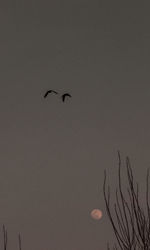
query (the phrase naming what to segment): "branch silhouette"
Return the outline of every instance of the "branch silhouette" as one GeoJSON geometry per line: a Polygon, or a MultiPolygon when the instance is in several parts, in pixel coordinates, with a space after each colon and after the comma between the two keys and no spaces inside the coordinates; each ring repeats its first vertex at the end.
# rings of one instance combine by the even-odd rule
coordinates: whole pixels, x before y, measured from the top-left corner
{"type": "MultiPolygon", "coordinates": [[[[117,187],[115,192],[116,196],[116,202],[114,206],[116,220],[115,221],[112,215],[112,210],[110,206],[110,186],[108,185],[106,192],[106,170],[104,170],[104,178],[103,189],[104,199],[108,216],[113,228],[114,233],[118,243],[119,248],[122,250],[150,250],[150,210],[148,197],[149,195],[148,189],[149,187],[148,183],[149,175],[149,169],[147,170],[146,187],[146,201],[147,215],[145,214],[143,209],[140,204],[139,199],[139,187],[136,181],[136,192],[135,188],[132,170],[130,162],[129,157],[126,157],[126,162],[127,176],[129,187],[127,187],[128,197],[129,195],[129,201],[126,200],[122,189],[121,168],[122,164],[119,150],[118,152],[118,158],[119,162],[118,163],[119,167],[118,169],[119,189],[119,193],[117,187]]],[[[114,249],[118,249],[115,243],[114,249]]],[[[107,249],[110,250],[108,243],[107,245],[107,249]]]]}

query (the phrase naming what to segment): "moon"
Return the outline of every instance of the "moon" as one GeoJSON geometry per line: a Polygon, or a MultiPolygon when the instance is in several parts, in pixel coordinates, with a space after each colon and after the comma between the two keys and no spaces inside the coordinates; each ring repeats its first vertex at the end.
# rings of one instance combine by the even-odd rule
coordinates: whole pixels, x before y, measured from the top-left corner
{"type": "Polygon", "coordinates": [[[96,220],[97,220],[101,219],[102,215],[102,211],[98,209],[93,209],[91,212],[91,217],[96,220]]]}

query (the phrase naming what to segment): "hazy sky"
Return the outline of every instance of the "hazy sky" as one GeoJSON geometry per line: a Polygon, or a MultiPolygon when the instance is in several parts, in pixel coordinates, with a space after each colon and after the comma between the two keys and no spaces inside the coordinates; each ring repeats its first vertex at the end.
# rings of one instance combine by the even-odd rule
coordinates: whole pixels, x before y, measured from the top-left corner
{"type": "Polygon", "coordinates": [[[123,161],[127,154],[133,164],[134,177],[141,183],[145,180],[146,170],[150,165],[150,25],[150,1],[139,1],[73,0],[20,0],[12,1],[1,0],[0,6],[0,151],[0,223],[7,227],[10,249],[16,249],[18,231],[22,236],[23,250],[103,250],[107,248],[107,242],[116,242],[112,228],[107,216],[102,189],[105,168],[107,170],[112,187],[115,188],[118,165],[117,150],[121,151],[123,161]],[[50,88],[54,89],[61,94],[67,91],[73,96],[66,103],[62,103],[60,97],[53,96],[43,99],[44,92],[50,88]],[[103,213],[102,220],[94,221],[90,216],[90,212],[94,207],[99,207],[103,213]]]}

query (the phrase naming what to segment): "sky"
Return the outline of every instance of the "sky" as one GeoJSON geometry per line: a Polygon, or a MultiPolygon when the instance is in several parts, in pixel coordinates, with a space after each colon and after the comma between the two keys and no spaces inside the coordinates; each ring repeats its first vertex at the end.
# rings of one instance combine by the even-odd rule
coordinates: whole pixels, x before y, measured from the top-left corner
{"type": "MultiPolygon", "coordinates": [[[[1,0],[0,5],[0,126],[0,223],[5,225],[8,231],[8,244],[11,249],[17,249],[17,236],[19,231],[22,238],[22,246],[24,250],[98,250],[107,249],[107,242],[114,244],[116,241],[113,230],[107,215],[103,193],[104,170],[106,169],[111,185],[111,191],[115,190],[117,177],[118,165],[117,150],[120,150],[123,163],[126,156],[130,157],[135,177],[143,191],[146,178],[146,171],[150,166],[150,115],[149,111],[150,101],[150,28],[149,1],[75,0],[23,0],[7,1],[1,0]],[[95,208],[100,208],[103,214],[101,220],[95,221],[90,216],[90,211],[95,208]],[[59,92],[58,96],[50,95],[45,100],[43,96],[48,89],[53,89],[59,92]],[[73,96],[63,104],[60,97],[64,92],[69,92],[73,96]]],[[[124,165],[122,169],[123,178],[125,181],[126,170],[124,165]]]]}

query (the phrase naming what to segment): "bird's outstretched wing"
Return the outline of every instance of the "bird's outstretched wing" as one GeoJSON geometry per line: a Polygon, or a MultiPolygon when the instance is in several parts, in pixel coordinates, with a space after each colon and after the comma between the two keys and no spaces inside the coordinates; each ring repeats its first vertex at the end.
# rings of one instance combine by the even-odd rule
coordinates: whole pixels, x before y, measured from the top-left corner
{"type": "Polygon", "coordinates": [[[59,93],[53,90],[49,90],[45,93],[44,98],[46,98],[50,92],[51,93],[57,94],[59,93]]]}
{"type": "Polygon", "coordinates": [[[68,93],[66,93],[62,95],[62,101],[64,102],[66,97],[68,96],[69,97],[73,97],[68,93]]]}

